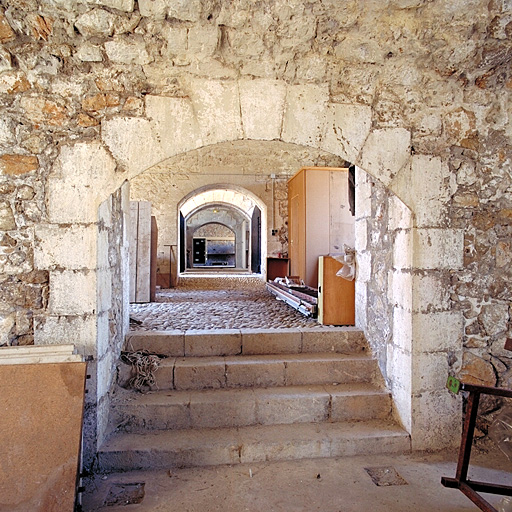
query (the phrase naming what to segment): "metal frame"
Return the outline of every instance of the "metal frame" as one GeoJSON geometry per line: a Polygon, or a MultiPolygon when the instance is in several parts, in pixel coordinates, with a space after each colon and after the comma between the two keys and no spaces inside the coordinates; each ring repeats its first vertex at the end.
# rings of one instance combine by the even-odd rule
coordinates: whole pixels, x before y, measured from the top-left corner
{"type": "Polygon", "coordinates": [[[495,508],[479,494],[480,492],[496,494],[504,496],[512,496],[512,486],[499,485],[495,484],[468,480],[467,477],[474,433],[474,429],[478,411],[478,407],[481,394],[486,394],[508,398],[512,398],[512,390],[467,384],[462,383],[459,389],[469,392],[466,415],[463,429],[456,474],[455,478],[442,477],[441,482],[444,487],[459,489],[462,492],[475,504],[484,512],[498,512],[495,508]]]}

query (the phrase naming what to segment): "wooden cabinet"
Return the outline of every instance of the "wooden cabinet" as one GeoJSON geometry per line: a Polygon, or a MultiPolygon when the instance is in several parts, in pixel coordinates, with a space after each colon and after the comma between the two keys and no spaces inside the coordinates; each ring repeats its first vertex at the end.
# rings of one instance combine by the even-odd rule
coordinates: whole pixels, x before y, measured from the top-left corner
{"type": "Polygon", "coordinates": [[[319,281],[318,288],[318,322],[325,325],[355,325],[355,281],[348,281],[342,277],[336,276],[336,272],[341,269],[342,264],[333,258],[328,256],[320,256],[318,263],[318,277],[319,281]]]}
{"type": "Polygon", "coordinates": [[[267,281],[273,281],[277,277],[284,277],[289,275],[289,269],[288,258],[283,258],[267,257],[267,281]]]}
{"type": "Polygon", "coordinates": [[[324,255],[343,252],[344,244],[354,247],[354,221],[349,208],[348,168],[334,168],[308,167],[302,169],[288,181],[289,244],[290,274],[302,278],[307,286],[318,288],[318,257],[324,255]]]}

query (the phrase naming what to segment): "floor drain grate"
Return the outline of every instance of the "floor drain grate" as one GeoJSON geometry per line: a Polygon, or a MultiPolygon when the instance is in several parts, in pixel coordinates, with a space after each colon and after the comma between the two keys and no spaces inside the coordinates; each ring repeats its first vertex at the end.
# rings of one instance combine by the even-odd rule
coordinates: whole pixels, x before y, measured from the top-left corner
{"type": "Polygon", "coordinates": [[[388,486],[405,485],[409,485],[398,473],[394,467],[388,466],[386,467],[382,467],[364,468],[371,478],[374,483],[378,486],[388,486]]]}
{"type": "Polygon", "coordinates": [[[109,491],[104,503],[105,506],[127,505],[140,503],[143,501],[145,494],[145,483],[113,483],[110,487],[109,491]]]}

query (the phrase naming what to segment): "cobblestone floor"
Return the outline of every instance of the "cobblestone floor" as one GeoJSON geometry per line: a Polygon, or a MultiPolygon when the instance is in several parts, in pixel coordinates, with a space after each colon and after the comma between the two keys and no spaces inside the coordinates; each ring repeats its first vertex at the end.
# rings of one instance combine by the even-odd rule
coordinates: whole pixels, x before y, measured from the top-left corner
{"type": "Polygon", "coordinates": [[[131,330],[173,330],[205,329],[280,328],[313,327],[320,329],[329,329],[329,327],[320,325],[316,320],[305,317],[283,302],[278,300],[266,290],[264,280],[253,277],[222,276],[224,277],[188,277],[180,279],[180,285],[176,288],[157,291],[157,302],[131,305],[130,315],[132,319],[142,322],[139,326],[131,323],[131,330]]]}

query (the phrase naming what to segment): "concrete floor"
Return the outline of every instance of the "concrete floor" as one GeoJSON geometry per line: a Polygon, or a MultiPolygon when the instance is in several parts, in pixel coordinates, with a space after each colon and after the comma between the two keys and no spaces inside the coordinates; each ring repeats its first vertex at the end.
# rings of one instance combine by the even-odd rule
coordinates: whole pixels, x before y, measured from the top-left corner
{"type": "MultiPolygon", "coordinates": [[[[96,477],[85,483],[87,492],[84,498],[84,511],[165,512],[344,512],[375,511],[410,512],[478,512],[478,508],[458,490],[444,488],[440,482],[442,476],[455,477],[457,452],[439,454],[429,454],[370,456],[330,459],[320,459],[201,468],[175,469],[169,471],[137,472],[96,477]],[[104,506],[112,484],[145,482],[145,496],[140,504],[104,506]],[[406,483],[401,485],[376,486],[364,468],[389,467],[393,467],[406,483]]],[[[512,462],[499,452],[473,454],[469,477],[476,480],[512,485],[512,462]]],[[[496,507],[502,499],[494,495],[485,495],[496,507]]]]}

